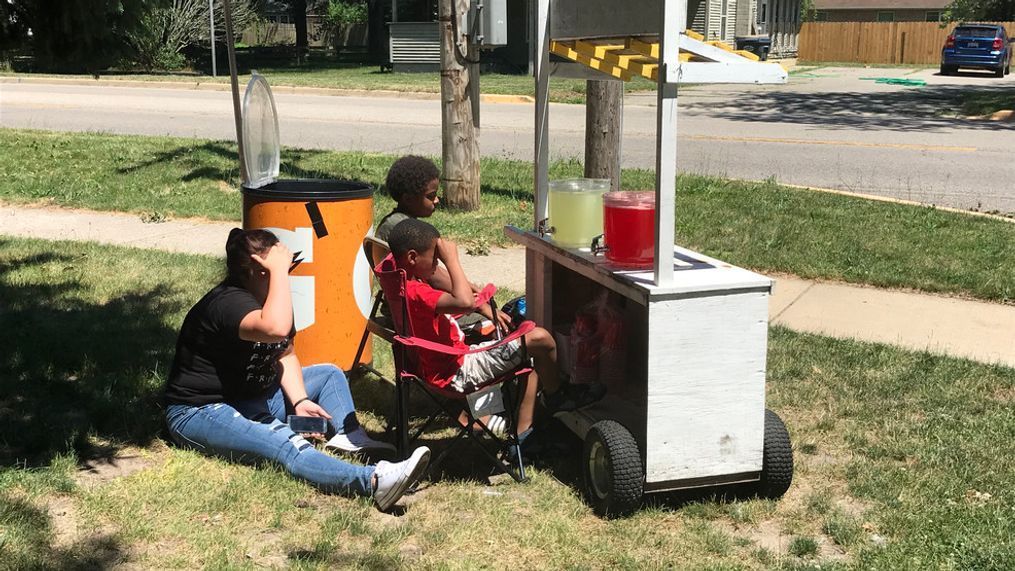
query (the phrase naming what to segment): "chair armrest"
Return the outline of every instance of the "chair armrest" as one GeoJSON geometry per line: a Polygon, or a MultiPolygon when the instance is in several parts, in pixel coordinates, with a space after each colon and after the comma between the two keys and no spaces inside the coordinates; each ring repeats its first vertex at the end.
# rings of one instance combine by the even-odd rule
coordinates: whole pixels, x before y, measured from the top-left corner
{"type": "Polygon", "coordinates": [[[395,336],[395,341],[402,345],[409,347],[414,347],[450,355],[462,356],[463,355],[484,352],[503,345],[516,339],[526,334],[535,328],[535,323],[531,321],[524,321],[518,328],[502,339],[495,343],[473,349],[469,348],[465,349],[461,349],[439,343],[416,337],[395,336]]]}
{"type": "Polygon", "coordinates": [[[476,298],[474,306],[474,309],[477,309],[491,300],[498,289],[492,284],[487,284],[481,291],[476,294],[476,298]]]}

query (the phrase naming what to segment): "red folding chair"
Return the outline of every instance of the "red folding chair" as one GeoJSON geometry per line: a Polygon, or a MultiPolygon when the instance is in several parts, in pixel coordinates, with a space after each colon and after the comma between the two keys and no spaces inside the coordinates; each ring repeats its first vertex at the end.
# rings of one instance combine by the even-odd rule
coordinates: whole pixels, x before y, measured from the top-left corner
{"type": "MultiPolygon", "coordinates": [[[[460,427],[449,445],[431,464],[431,468],[440,465],[444,458],[464,436],[471,438],[496,466],[520,482],[526,479],[518,438],[516,432],[518,399],[514,398],[511,390],[503,391],[508,424],[506,436],[502,438],[493,433],[474,413],[468,401],[469,395],[495,386],[517,381],[532,372],[531,367],[523,366],[465,392],[435,386],[425,381],[419,366],[418,354],[423,350],[458,356],[486,351],[520,338],[525,352],[524,335],[536,327],[532,321],[523,322],[515,331],[491,344],[477,349],[460,349],[417,337],[413,333],[412,320],[404,302],[407,276],[403,270],[397,268],[393,257],[389,255],[373,269],[391,313],[395,335],[392,346],[396,373],[396,412],[398,431],[397,443],[400,455],[404,455],[410,444],[416,441],[439,416],[445,415],[460,427]],[[411,386],[417,386],[439,407],[412,436],[408,436],[408,392],[411,386]],[[468,421],[463,425],[458,422],[459,412],[448,403],[463,405],[468,421]],[[508,461],[497,454],[501,450],[507,450],[508,461]],[[487,444],[484,435],[494,442],[494,450],[487,444]],[[473,431],[473,425],[482,428],[478,434],[473,431]]],[[[496,288],[489,284],[477,297],[476,307],[490,302],[496,288]]]]}

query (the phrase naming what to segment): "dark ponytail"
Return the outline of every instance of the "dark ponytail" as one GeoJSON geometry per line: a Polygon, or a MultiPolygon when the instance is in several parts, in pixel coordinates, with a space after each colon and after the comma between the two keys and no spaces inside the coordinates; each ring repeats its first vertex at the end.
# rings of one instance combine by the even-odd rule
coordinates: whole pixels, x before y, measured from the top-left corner
{"type": "Polygon", "coordinates": [[[263,255],[273,246],[279,242],[277,236],[269,231],[260,229],[252,230],[243,230],[239,228],[235,228],[230,231],[226,245],[226,263],[227,271],[226,282],[234,286],[244,287],[253,273],[262,267],[250,257],[254,254],[263,255]]]}

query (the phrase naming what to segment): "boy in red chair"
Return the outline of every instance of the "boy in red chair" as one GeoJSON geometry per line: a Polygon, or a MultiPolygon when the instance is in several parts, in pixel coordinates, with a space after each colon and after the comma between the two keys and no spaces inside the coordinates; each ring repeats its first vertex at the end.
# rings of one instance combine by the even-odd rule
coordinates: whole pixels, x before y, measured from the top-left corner
{"type": "MultiPolygon", "coordinates": [[[[441,239],[439,232],[432,225],[417,219],[408,219],[399,223],[391,232],[388,243],[397,267],[406,273],[405,303],[414,336],[430,341],[461,349],[467,349],[461,331],[451,315],[474,310],[476,299],[459,261],[457,247],[453,242],[441,239]],[[434,289],[428,282],[438,267],[438,259],[447,267],[451,283],[450,292],[434,289]]],[[[544,404],[552,411],[575,407],[575,403],[566,398],[557,374],[556,349],[553,337],[544,329],[536,327],[524,335],[524,349],[520,337],[490,350],[457,356],[422,349],[418,354],[419,368],[425,382],[438,387],[464,393],[519,368],[527,356],[533,360],[533,371],[522,385],[516,430],[521,445],[531,434],[538,387],[542,384],[544,404]]],[[[491,341],[480,345],[494,344],[498,341],[491,341]]]]}

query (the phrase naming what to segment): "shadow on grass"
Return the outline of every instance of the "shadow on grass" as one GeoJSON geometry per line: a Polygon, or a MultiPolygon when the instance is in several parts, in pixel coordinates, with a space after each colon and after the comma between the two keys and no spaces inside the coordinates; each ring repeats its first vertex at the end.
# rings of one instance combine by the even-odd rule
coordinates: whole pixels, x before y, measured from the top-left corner
{"type": "MultiPolygon", "coordinates": [[[[173,349],[176,332],[163,324],[161,316],[181,309],[164,285],[148,290],[129,291],[105,303],[86,302],[85,287],[73,278],[63,277],[43,283],[18,284],[16,280],[0,279],[0,343],[5,349],[0,355],[0,465],[45,466],[57,455],[72,450],[83,460],[112,457],[125,445],[147,446],[158,434],[161,426],[159,400],[163,376],[173,349]]],[[[19,269],[44,266],[50,271],[70,271],[77,261],[73,255],[52,252],[9,258],[9,263],[0,267],[0,278],[19,269]]]]}
{"type": "Polygon", "coordinates": [[[108,569],[125,560],[124,548],[115,536],[101,533],[91,533],[76,541],[59,544],[48,515],[41,509],[23,500],[0,495],[0,529],[7,529],[21,536],[12,540],[16,543],[10,551],[5,549],[6,542],[0,542],[0,560],[4,568],[17,569],[52,569],[56,570],[87,569],[108,569]]]}
{"type": "MultiPolygon", "coordinates": [[[[132,175],[147,170],[164,169],[168,164],[182,163],[184,173],[180,177],[180,181],[189,182],[197,180],[218,181],[231,181],[238,184],[237,151],[235,145],[219,141],[210,141],[200,144],[185,144],[157,153],[150,159],[117,168],[117,174],[132,175]],[[223,166],[214,166],[211,161],[223,166]]],[[[293,150],[284,152],[279,170],[282,177],[287,178],[316,179],[327,179],[340,178],[336,174],[317,170],[305,169],[299,165],[304,161],[328,152],[320,150],[293,150]]]]}
{"type": "MultiPolygon", "coordinates": [[[[971,120],[945,115],[961,112],[962,102],[973,96],[1000,95],[1011,89],[1010,84],[997,85],[941,85],[886,92],[814,92],[779,90],[759,91],[750,93],[750,105],[743,105],[742,97],[719,100],[711,97],[680,104],[682,115],[717,116],[738,121],[770,123],[774,121],[832,129],[876,129],[905,132],[924,135],[928,132],[950,129],[1015,131],[1015,124],[971,120]]],[[[870,70],[872,77],[899,75],[888,70],[870,70]]]]}

